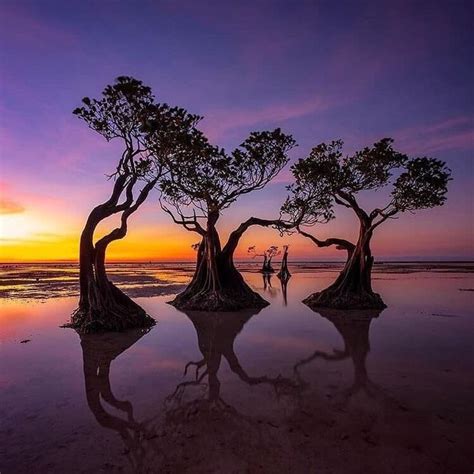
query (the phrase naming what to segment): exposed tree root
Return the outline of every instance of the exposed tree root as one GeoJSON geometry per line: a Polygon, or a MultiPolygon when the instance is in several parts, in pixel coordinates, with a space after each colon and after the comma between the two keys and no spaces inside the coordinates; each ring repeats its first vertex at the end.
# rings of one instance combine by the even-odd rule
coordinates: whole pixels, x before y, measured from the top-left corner
{"type": "Polygon", "coordinates": [[[73,314],[70,323],[65,326],[71,327],[84,334],[97,332],[116,331],[122,331],[134,328],[143,328],[150,327],[156,324],[155,320],[145,312],[146,311],[133,301],[112,283],[107,281],[107,291],[90,291],[90,295],[89,300],[85,303],[80,302],[79,306],[73,314]]]}
{"type": "Polygon", "coordinates": [[[303,303],[314,309],[320,308],[349,309],[383,309],[387,307],[378,293],[370,292],[352,292],[348,291],[342,292],[331,288],[313,294],[303,300],[303,303]]]}
{"type": "Polygon", "coordinates": [[[262,308],[270,304],[258,294],[249,288],[245,291],[237,290],[205,291],[199,291],[195,292],[189,289],[177,296],[174,300],[169,303],[179,309],[184,310],[219,311],[236,311],[244,309],[257,308],[262,308]]]}

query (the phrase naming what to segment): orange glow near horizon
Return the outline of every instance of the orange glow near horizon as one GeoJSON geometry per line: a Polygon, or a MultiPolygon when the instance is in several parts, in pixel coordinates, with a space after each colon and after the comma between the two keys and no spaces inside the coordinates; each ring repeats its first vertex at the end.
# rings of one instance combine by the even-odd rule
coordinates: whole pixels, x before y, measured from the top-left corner
{"type": "MultiPolygon", "coordinates": [[[[198,236],[171,224],[157,229],[147,227],[133,228],[123,240],[112,243],[108,249],[107,258],[108,262],[157,261],[194,261],[196,253],[190,246],[200,240],[198,236]]],[[[2,227],[2,244],[0,248],[0,263],[78,261],[79,232],[58,235],[38,232],[45,224],[35,227],[35,221],[15,220],[13,216],[1,216],[2,223],[17,223],[10,233],[4,236],[2,227]]],[[[435,237],[427,235],[421,227],[415,234],[415,229],[411,229],[412,234],[416,239],[407,238],[405,226],[398,228],[394,225],[390,230],[383,229],[374,237],[373,248],[376,258],[403,258],[407,256],[416,256],[422,241],[426,238],[431,237],[431,252],[421,256],[426,259],[434,259],[438,256],[453,255],[455,249],[442,235],[435,237]]],[[[332,248],[319,249],[307,239],[297,235],[282,238],[273,230],[256,228],[248,232],[242,239],[235,255],[236,260],[249,259],[247,248],[254,245],[260,250],[276,245],[280,247],[286,244],[290,244],[290,260],[344,260],[345,253],[332,248]]],[[[330,228],[320,228],[320,238],[330,237],[330,228]]],[[[457,242],[460,250],[469,246],[469,235],[465,240],[457,242]]],[[[316,228],[311,230],[316,234],[316,228]]]]}
{"type": "MultiPolygon", "coordinates": [[[[103,184],[96,196],[90,196],[85,202],[79,190],[70,190],[66,200],[24,191],[13,185],[3,185],[3,195],[16,197],[15,202],[3,199],[0,211],[0,263],[78,261],[80,232],[94,201],[101,202],[107,194],[107,183],[103,184]]],[[[438,209],[421,211],[415,215],[405,214],[399,220],[386,222],[374,235],[372,248],[376,259],[458,259],[469,260],[473,253],[472,235],[469,231],[469,224],[464,215],[453,215],[448,205],[438,209]],[[451,226],[444,225],[448,218],[451,226]]],[[[110,245],[107,255],[108,262],[155,261],[195,261],[196,253],[190,246],[199,241],[200,236],[171,222],[169,218],[157,209],[156,202],[150,200],[130,219],[128,235],[123,239],[110,245]]],[[[277,231],[268,228],[252,227],[243,236],[235,255],[236,260],[249,260],[248,246],[256,246],[260,252],[272,245],[281,246],[290,244],[290,260],[345,260],[345,253],[332,248],[318,248],[307,239],[298,235],[280,237],[277,231]]],[[[317,226],[309,230],[321,239],[332,237],[340,237],[355,241],[358,228],[356,219],[349,213],[342,213],[328,225],[317,226]]],[[[221,239],[224,244],[230,231],[255,212],[252,206],[252,200],[237,203],[234,210],[224,214],[220,223],[221,239]]],[[[116,216],[101,223],[96,234],[96,240],[115,227],[119,221],[116,216]]],[[[269,218],[277,213],[277,202],[268,207],[264,200],[257,213],[269,218]]]]}

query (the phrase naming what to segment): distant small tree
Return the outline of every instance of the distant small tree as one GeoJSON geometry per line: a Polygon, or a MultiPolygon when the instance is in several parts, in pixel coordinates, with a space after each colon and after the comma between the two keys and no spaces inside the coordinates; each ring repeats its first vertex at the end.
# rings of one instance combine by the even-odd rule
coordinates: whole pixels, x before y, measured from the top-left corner
{"type": "Polygon", "coordinates": [[[107,277],[105,262],[107,247],[114,241],[124,238],[127,232],[128,219],[141,206],[164,173],[164,158],[181,151],[182,137],[191,130],[197,118],[165,104],[155,104],[151,89],[132,77],[119,77],[114,84],[106,87],[99,99],[83,98],[83,106],[72,112],[87,123],[89,127],[109,141],[115,140],[121,143],[122,147],[115,169],[110,177],[113,181],[113,188],[109,199],[95,207],[90,213],[80,238],[80,296],[78,308],[73,315],[71,325],[81,331],[88,332],[103,330],[121,330],[132,327],[144,327],[154,324],[154,320],[138,305],[113,284],[107,277]],[[120,213],[120,225],[95,242],[94,235],[97,227],[104,219],[120,213]],[[141,183],[142,189],[136,189],[141,183]]]}
{"type": "Polygon", "coordinates": [[[282,282],[286,282],[291,276],[291,273],[289,272],[288,265],[288,250],[289,246],[284,244],[283,249],[283,254],[280,269],[277,275],[277,276],[282,282]]]}
{"type": "Polygon", "coordinates": [[[340,238],[321,240],[298,227],[300,234],[310,239],[320,247],[334,246],[347,251],[347,260],[343,270],[335,282],[326,289],[307,298],[304,303],[315,307],[354,308],[384,308],[385,304],[379,295],[372,291],[371,274],[374,260],[370,246],[373,233],[381,224],[403,212],[412,212],[421,209],[439,206],[445,203],[450,171],[441,160],[430,158],[410,158],[394,150],[392,146],[393,140],[386,138],[350,156],[342,156],[342,141],[335,141],[328,144],[323,143],[314,148],[308,157],[300,160],[291,168],[296,182],[289,187],[291,195],[282,208],[288,214],[305,213],[300,226],[326,222],[334,218],[333,209],[335,204],[353,210],[359,221],[359,234],[356,244],[340,238]],[[364,191],[377,191],[391,183],[392,189],[387,205],[367,211],[362,208],[355,196],[364,191]]]}
{"type": "Polygon", "coordinates": [[[252,256],[252,258],[263,257],[263,262],[261,270],[262,273],[274,273],[274,270],[271,264],[272,260],[275,256],[278,256],[281,252],[279,251],[277,246],[271,246],[262,253],[258,253],[256,246],[252,246],[248,248],[248,254],[252,256]]]}
{"type": "Polygon", "coordinates": [[[184,292],[178,295],[172,304],[183,309],[219,311],[227,311],[245,308],[257,308],[269,304],[246,284],[234,265],[233,256],[242,235],[253,225],[282,228],[291,228],[295,224],[278,219],[269,220],[251,217],[231,232],[226,244],[222,245],[216,226],[223,211],[231,205],[241,196],[262,188],[278,174],[288,161],[287,153],[295,144],[293,138],[277,129],[273,131],[253,132],[239,147],[229,154],[215,147],[200,147],[194,155],[190,154],[174,163],[170,163],[170,173],[161,183],[162,197],[161,201],[163,210],[171,216],[174,222],[201,236],[201,243],[198,250],[196,271],[193,279],[184,292]]]}

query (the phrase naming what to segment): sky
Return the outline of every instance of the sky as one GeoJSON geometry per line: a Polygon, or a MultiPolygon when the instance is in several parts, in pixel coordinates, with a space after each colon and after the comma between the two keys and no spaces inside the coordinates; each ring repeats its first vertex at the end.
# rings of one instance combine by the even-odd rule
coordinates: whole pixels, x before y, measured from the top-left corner
{"type": "MultiPolygon", "coordinates": [[[[92,131],[71,113],[84,96],[96,97],[117,75],[132,75],[152,87],[158,101],[178,105],[205,117],[199,126],[215,144],[232,150],[252,131],[280,127],[295,138],[299,146],[291,151],[291,161],[306,156],[314,145],[341,138],[348,154],[385,136],[394,137],[396,149],[413,156],[430,156],[444,160],[453,171],[446,206],[406,215],[382,225],[374,238],[373,251],[377,259],[474,259],[473,199],[474,103],[474,4],[470,1],[270,1],[88,0],[50,1],[0,0],[0,262],[77,260],[79,236],[90,209],[107,198],[112,184],[105,176],[113,170],[120,149],[92,131]]],[[[110,246],[109,260],[173,261],[193,259],[197,236],[176,225],[160,210],[156,192],[130,220],[127,238],[110,246]]],[[[275,218],[292,177],[288,167],[264,189],[240,199],[221,216],[220,229],[224,236],[249,216],[275,218]]],[[[271,245],[289,244],[291,258],[302,260],[339,260],[344,257],[335,249],[320,249],[302,236],[281,237],[272,229],[253,228],[244,236],[236,256],[244,259],[251,244],[262,250],[271,245]]],[[[335,221],[310,229],[318,237],[357,238],[357,222],[352,214],[338,209],[335,221]]],[[[366,207],[380,207],[385,200],[384,192],[361,196],[366,207]]],[[[112,218],[99,228],[98,236],[117,224],[112,218]]]]}

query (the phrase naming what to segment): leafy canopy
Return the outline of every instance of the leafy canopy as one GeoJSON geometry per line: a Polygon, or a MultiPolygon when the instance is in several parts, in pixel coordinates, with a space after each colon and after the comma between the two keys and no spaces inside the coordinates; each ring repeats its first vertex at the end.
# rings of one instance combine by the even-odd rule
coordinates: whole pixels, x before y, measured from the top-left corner
{"type": "Polygon", "coordinates": [[[194,152],[186,152],[177,157],[176,161],[170,163],[170,174],[160,182],[164,200],[172,205],[177,209],[192,205],[199,209],[205,217],[211,211],[219,211],[226,208],[240,196],[255,190],[261,189],[278,174],[288,161],[287,152],[296,145],[292,137],[283,133],[279,128],[272,131],[254,132],[237,148],[228,154],[222,149],[212,146],[205,141],[203,137],[195,136],[194,152]]]}
{"type": "Polygon", "coordinates": [[[361,218],[373,221],[376,217],[380,218],[376,225],[400,212],[435,207],[443,204],[446,200],[447,184],[450,179],[450,171],[442,161],[425,157],[411,159],[393,149],[393,139],[385,138],[372,145],[347,157],[342,154],[343,141],[338,140],[328,144],[322,143],[312,149],[308,157],[301,159],[291,168],[296,182],[289,186],[290,195],[282,207],[283,212],[291,215],[304,214],[302,224],[311,225],[328,221],[334,218],[334,203],[353,209],[361,218]],[[376,208],[368,214],[360,208],[356,199],[357,194],[363,191],[377,190],[389,184],[393,184],[389,203],[382,209],[376,208]]]}
{"type": "Polygon", "coordinates": [[[164,171],[166,160],[170,157],[179,157],[183,150],[188,150],[195,137],[199,132],[194,128],[201,117],[190,114],[184,109],[177,107],[172,107],[165,103],[156,103],[150,87],[144,85],[140,80],[126,76],[119,76],[112,85],[107,85],[98,99],[93,99],[86,97],[82,99],[83,105],[72,112],[87,123],[90,128],[103,136],[108,141],[115,139],[121,139],[125,147],[118,163],[116,173],[143,177],[147,176],[153,180],[164,171]]]}

